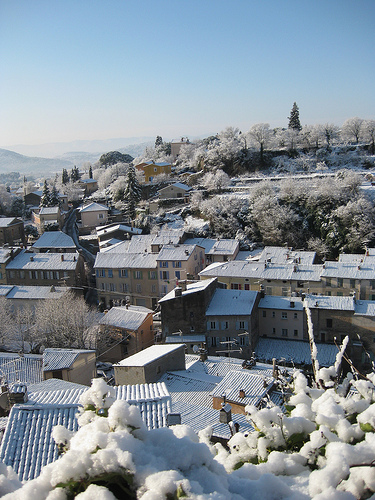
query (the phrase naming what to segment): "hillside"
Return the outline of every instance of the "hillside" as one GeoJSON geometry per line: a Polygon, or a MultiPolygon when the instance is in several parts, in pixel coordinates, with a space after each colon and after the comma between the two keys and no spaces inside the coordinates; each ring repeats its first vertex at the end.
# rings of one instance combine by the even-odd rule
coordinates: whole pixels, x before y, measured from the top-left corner
{"type": "Polygon", "coordinates": [[[64,168],[70,168],[74,165],[70,161],[61,159],[34,157],[29,157],[4,149],[0,149],[0,169],[2,173],[5,173],[15,171],[19,171],[23,174],[42,175],[47,173],[51,175],[55,172],[59,172],[64,168]]]}

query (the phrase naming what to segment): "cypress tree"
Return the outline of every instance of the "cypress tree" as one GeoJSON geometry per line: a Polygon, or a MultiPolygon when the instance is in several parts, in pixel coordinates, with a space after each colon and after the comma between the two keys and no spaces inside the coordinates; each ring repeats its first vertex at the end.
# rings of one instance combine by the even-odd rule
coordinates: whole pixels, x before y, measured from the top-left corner
{"type": "Polygon", "coordinates": [[[136,208],[137,204],[141,198],[141,187],[137,179],[135,171],[134,166],[130,165],[128,169],[126,181],[126,187],[124,191],[124,195],[125,213],[130,220],[135,219],[136,213],[136,208]]]}
{"type": "Polygon", "coordinates": [[[42,195],[40,202],[40,207],[49,207],[50,205],[50,193],[48,185],[46,180],[44,180],[44,183],[42,195]]]}
{"type": "Polygon", "coordinates": [[[66,185],[69,181],[69,175],[66,169],[64,168],[62,172],[62,184],[66,185]]]}
{"type": "Polygon", "coordinates": [[[298,131],[301,131],[302,129],[299,116],[299,109],[296,103],[295,101],[291,110],[289,118],[288,116],[289,121],[288,128],[291,129],[298,131]]]}

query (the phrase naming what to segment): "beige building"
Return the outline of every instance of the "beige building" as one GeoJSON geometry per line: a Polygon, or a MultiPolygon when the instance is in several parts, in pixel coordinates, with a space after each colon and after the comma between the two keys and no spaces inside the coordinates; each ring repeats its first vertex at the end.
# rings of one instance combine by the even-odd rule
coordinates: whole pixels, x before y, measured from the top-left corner
{"type": "Polygon", "coordinates": [[[32,212],[32,221],[37,225],[38,231],[41,235],[43,233],[48,225],[56,225],[60,230],[62,227],[64,222],[64,218],[61,213],[60,209],[57,205],[57,207],[43,207],[39,210],[40,211],[36,210],[32,212]]]}
{"type": "Polygon", "coordinates": [[[98,226],[105,225],[108,223],[108,216],[109,208],[103,205],[96,203],[90,203],[90,204],[80,208],[79,213],[80,211],[81,221],[83,227],[94,228],[98,226]]]}
{"type": "Polygon", "coordinates": [[[225,262],[233,260],[237,257],[239,250],[240,245],[238,240],[234,239],[222,239],[200,238],[190,238],[185,240],[184,244],[197,244],[205,249],[206,265],[217,262],[225,262]]]}
{"type": "Polygon", "coordinates": [[[155,309],[159,298],[157,266],[157,254],[152,254],[147,252],[139,253],[118,253],[112,252],[99,252],[96,257],[94,267],[96,274],[96,286],[98,290],[99,301],[104,308],[127,303],[146,307],[150,309],[155,309]]]}
{"type": "Polygon", "coordinates": [[[154,345],[145,350],[127,358],[114,365],[115,377],[115,385],[130,385],[146,383],[153,383],[158,381],[164,373],[168,371],[185,370],[185,348],[184,344],[170,345],[154,345]]]}
{"type": "Polygon", "coordinates": [[[181,149],[181,147],[186,146],[191,146],[193,143],[190,142],[188,137],[183,137],[179,140],[175,140],[171,142],[171,154],[174,162],[175,161],[176,161],[181,149]]]}
{"type": "Polygon", "coordinates": [[[45,380],[52,378],[55,378],[74,383],[90,386],[92,379],[96,377],[96,352],[92,350],[64,349],[50,349],[46,348],[43,354],[43,372],[45,380]]]}
{"type": "Polygon", "coordinates": [[[306,322],[302,298],[298,297],[266,296],[260,299],[258,307],[259,321],[259,336],[274,338],[284,338],[298,340],[302,340],[307,337],[306,330],[306,322]]]}
{"type": "Polygon", "coordinates": [[[198,273],[205,267],[205,255],[204,248],[198,245],[175,244],[177,245],[164,245],[161,249],[157,257],[159,280],[159,292],[161,297],[173,290],[180,280],[194,279],[198,279],[198,273]]]}
{"type": "Polygon", "coordinates": [[[105,353],[99,357],[101,361],[108,361],[114,363],[149,347],[154,344],[153,317],[153,311],[141,306],[130,306],[113,307],[99,320],[102,340],[105,347],[105,353]]]}
{"type": "Polygon", "coordinates": [[[158,191],[159,197],[161,199],[185,199],[187,203],[189,199],[189,194],[192,188],[182,183],[179,182],[172,184],[163,188],[158,191]]]}

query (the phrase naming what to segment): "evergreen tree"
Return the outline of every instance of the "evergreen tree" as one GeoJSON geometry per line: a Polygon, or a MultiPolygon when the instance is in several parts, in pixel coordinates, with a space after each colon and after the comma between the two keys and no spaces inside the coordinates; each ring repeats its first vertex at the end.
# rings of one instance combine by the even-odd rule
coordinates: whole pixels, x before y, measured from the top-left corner
{"type": "Polygon", "coordinates": [[[55,184],[54,183],[50,196],[50,206],[59,206],[60,202],[60,200],[58,192],[55,184]]]}
{"type": "Polygon", "coordinates": [[[89,178],[92,179],[93,179],[93,176],[92,167],[90,164],[89,171],[89,178]]]}
{"type": "Polygon", "coordinates": [[[69,181],[69,175],[66,169],[63,169],[62,174],[62,184],[67,184],[69,181]]]}
{"type": "Polygon", "coordinates": [[[129,166],[126,178],[126,187],[124,193],[125,214],[130,220],[135,219],[136,213],[136,208],[137,204],[141,198],[141,187],[137,179],[135,171],[134,166],[129,166]]]}
{"type": "Polygon", "coordinates": [[[299,116],[299,109],[296,103],[297,102],[294,102],[290,115],[288,118],[289,120],[288,128],[291,129],[298,131],[301,131],[302,129],[299,116]]]}
{"type": "Polygon", "coordinates": [[[163,140],[161,136],[158,135],[156,138],[155,143],[155,149],[156,149],[163,144],[163,140]]]}
{"type": "Polygon", "coordinates": [[[80,179],[80,175],[79,170],[75,165],[72,169],[70,177],[71,181],[74,182],[78,181],[80,179]]]}
{"type": "Polygon", "coordinates": [[[48,185],[46,180],[44,180],[44,183],[42,195],[40,202],[40,207],[46,207],[50,206],[50,193],[48,185]]]}

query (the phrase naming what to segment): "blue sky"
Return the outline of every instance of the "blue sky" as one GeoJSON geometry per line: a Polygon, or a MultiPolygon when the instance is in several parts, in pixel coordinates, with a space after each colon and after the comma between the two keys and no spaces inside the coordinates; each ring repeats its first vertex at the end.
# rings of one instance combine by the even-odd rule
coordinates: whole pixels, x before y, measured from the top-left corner
{"type": "Polygon", "coordinates": [[[228,126],[238,127],[245,132],[255,123],[268,122],[272,126],[287,126],[287,118],[294,101],[298,103],[302,125],[330,122],[340,125],[348,118],[356,116],[366,119],[375,119],[374,103],[375,75],[375,0],[191,0],[187,2],[160,0],[0,0],[0,148],[12,145],[159,135],[168,138],[216,133],[228,126]]]}

